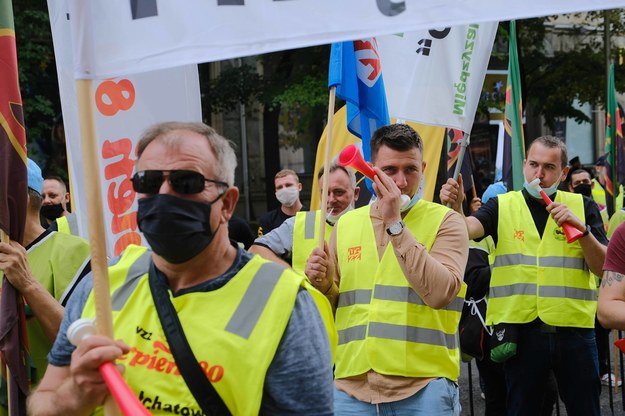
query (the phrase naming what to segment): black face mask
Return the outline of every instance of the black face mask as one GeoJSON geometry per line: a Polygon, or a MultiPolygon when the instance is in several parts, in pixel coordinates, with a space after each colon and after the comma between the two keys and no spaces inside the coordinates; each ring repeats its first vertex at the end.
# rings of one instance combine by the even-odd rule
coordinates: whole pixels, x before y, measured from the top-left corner
{"type": "Polygon", "coordinates": [[[42,205],[40,211],[41,214],[47,219],[51,221],[52,221],[62,216],[64,210],[61,204],[59,203],[60,204],[48,205],[42,205]]]}
{"type": "Polygon", "coordinates": [[[219,197],[210,203],[199,202],[164,194],[158,194],[153,196],[140,199],[138,203],[138,209],[137,218],[139,227],[154,252],[172,264],[184,263],[197,255],[211,243],[214,234],[210,227],[211,204],[215,202],[219,197]]]}
{"type": "Polygon", "coordinates": [[[591,184],[579,184],[573,188],[573,192],[579,194],[581,194],[585,196],[590,197],[592,196],[592,188],[591,184]]]}

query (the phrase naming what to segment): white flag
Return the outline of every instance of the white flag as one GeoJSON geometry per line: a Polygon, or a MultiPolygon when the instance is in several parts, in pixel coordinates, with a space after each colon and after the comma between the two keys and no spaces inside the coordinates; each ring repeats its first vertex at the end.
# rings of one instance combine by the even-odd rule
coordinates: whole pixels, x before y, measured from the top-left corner
{"type": "MultiPolygon", "coordinates": [[[[118,255],[129,244],[143,244],[144,240],[137,227],[136,214],[137,209],[136,196],[130,180],[133,173],[136,157],[136,144],[141,133],[152,124],[164,121],[201,121],[201,108],[198,73],[196,64],[97,81],[93,81],[92,96],[94,103],[102,195],[108,256],[118,255]]],[[[77,214],[80,235],[88,239],[86,191],[90,185],[84,181],[84,170],[92,168],[83,164],[80,138],[79,115],[72,68],[72,56],[69,14],[67,10],[67,0],[48,0],[48,4],[54,44],[65,133],[66,137],[73,203],[72,210],[77,214]]]]}
{"type": "Polygon", "coordinates": [[[472,0],[294,0],[290,1],[268,0],[186,0],[182,1],[162,0],[71,0],[71,18],[75,52],[75,76],[80,79],[106,78],[194,63],[214,61],[269,52],[412,31],[574,12],[621,7],[625,6],[625,0],[534,0],[512,1],[472,0]]]}
{"type": "Polygon", "coordinates": [[[420,123],[454,128],[470,133],[482,88],[498,24],[497,22],[490,22],[377,37],[379,53],[383,70],[389,113],[393,117],[410,120],[420,123]]]}

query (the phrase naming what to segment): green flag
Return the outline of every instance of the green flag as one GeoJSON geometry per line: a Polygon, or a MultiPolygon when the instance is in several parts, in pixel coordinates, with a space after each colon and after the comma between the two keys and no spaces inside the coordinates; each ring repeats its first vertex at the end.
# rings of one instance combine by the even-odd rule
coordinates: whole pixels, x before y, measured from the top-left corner
{"type": "Polygon", "coordinates": [[[524,180],[523,171],[523,162],[525,153],[523,128],[522,123],[522,107],[520,73],[516,40],[516,25],[515,21],[510,21],[509,46],[509,58],[505,108],[504,127],[504,145],[502,169],[502,179],[509,191],[522,189],[524,180]]]}
{"type": "Polygon", "coordinates": [[[611,215],[615,210],[617,193],[613,190],[618,188],[619,180],[619,170],[624,167],[619,165],[619,159],[623,156],[618,153],[619,145],[622,145],[623,138],[621,124],[621,119],[615,93],[614,64],[610,64],[606,100],[606,127],[605,142],[606,164],[605,182],[606,194],[606,201],[608,209],[608,214],[611,215]]]}

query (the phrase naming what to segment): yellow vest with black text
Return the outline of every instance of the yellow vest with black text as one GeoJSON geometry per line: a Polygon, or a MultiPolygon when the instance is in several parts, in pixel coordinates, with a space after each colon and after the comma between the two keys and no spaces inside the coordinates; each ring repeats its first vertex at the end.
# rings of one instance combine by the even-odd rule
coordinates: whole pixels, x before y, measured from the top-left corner
{"type": "MultiPolygon", "coordinates": [[[[292,269],[299,273],[304,274],[307,261],[313,249],[318,246],[319,240],[319,223],[321,215],[319,210],[315,211],[301,211],[297,213],[294,225],[292,255],[292,269]]],[[[332,226],[326,222],[326,228],[324,237],[325,241],[329,241],[332,230],[332,226]]]]}
{"type": "MultiPolygon", "coordinates": [[[[337,223],[337,251],[341,277],[336,315],[336,323],[339,334],[335,374],[337,379],[363,374],[371,369],[380,374],[414,377],[444,377],[456,381],[459,374],[459,348],[457,331],[466,289],[464,282],[455,299],[445,308],[437,309],[429,308],[410,286],[400,267],[390,241],[380,259],[369,211],[371,207],[367,206],[345,213],[337,223]]],[[[431,249],[441,224],[450,209],[421,199],[404,218],[405,225],[427,250],[431,249]]]]}
{"type": "MultiPolygon", "coordinates": [[[[171,298],[194,354],[209,380],[232,414],[241,415],[257,415],[260,409],[266,372],[272,361],[288,322],[300,287],[315,291],[302,276],[255,255],[226,285],[213,291],[188,293],[171,298]]],[[[158,317],[149,287],[148,277],[151,255],[147,248],[131,245],[124,252],[119,262],[109,268],[109,274],[115,339],[123,339],[130,347],[130,352],[116,361],[125,366],[124,378],[136,395],[152,414],[177,414],[202,415],[201,411],[176,366],[158,317]]],[[[96,314],[92,291],[85,305],[83,317],[91,318],[96,314]]],[[[331,311],[328,301],[325,308],[331,311]]]]}
{"type": "MultiPolygon", "coordinates": [[[[563,231],[549,215],[542,238],[539,235],[523,194],[520,191],[499,195],[498,239],[494,266],[492,272],[487,315],[487,324],[509,323],[527,323],[539,318],[545,323],[553,326],[593,328],[597,302],[595,282],[587,267],[579,240],[568,245],[563,231]]],[[[582,195],[558,191],[555,200],[566,205],[577,217],[583,220],[585,216],[582,195]]]]}

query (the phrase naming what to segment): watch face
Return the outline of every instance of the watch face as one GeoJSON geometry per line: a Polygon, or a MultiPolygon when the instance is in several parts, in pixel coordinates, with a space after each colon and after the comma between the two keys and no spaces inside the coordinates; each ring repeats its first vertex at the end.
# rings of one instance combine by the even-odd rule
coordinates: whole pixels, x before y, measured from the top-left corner
{"type": "Polygon", "coordinates": [[[400,233],[403,229],[403,224],[400,220],[399,222],[394,223],[389,226],[388,230],[390,235],[396,235],[400,233]]]}

